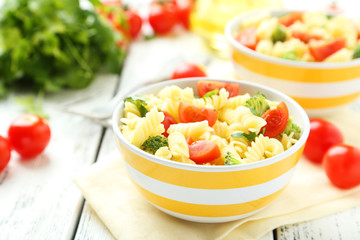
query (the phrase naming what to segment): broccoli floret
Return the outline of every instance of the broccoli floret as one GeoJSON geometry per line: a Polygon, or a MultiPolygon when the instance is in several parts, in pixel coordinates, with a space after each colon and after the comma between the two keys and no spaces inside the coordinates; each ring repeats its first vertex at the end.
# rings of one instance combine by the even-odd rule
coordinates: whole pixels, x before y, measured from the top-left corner
{"type": "Polygon", "coordinates": [[[299,60],[299,59],[296,52],[292,50],[292,51],[285,52],[281,57],[281,58],[289,60],[299,60]]]}
{"type": "Polygon", "coordinates": [[[270,107],[266,100],[266,97],[262,94],[260,93],[256,93],[255,95],[246,101],[246,105],[245,106],[249,108],[254,115],[259,116],[260,116],[267,111],[270,107]]]}
{"type": "Polygon", "coordinates": [[[130,102],[134,104],[136,106],[140,113],[141,117],[144,117],[148,111],[146,107],[147,106],[147,102],[146,104],[145,100],[135,97],[127,97],[129,98],[125,98],[124,102],[130,102]]]}
{"type": "Polygon", "coordinates": [[[245,162],[240,159],[238,159],[232,156],[233,155],[229,152],[227,152],[225,156],[225,165],[237,165],[245,163],[245,162]]]}
{"type": "Polygon", "coordinates": [[[156,154],[155,153],[159,148],[163,147],[168,146],[168,139],[162,135],[156,135],[158,136],[153,136],[148,138],[141,146],[140,148],[143,150],[152,154],[156,154]]]}
{"type": "Polygon", "coordinates": [[[353,59],[355,59],[360,58],[360,46],[358,46],[358,47],[354,49],[353,56],[352,55],[353,59]]]}
{"type": "Polygon", "coordinates": [[[282,132],[288,135],[292,134],[290,133],[292,132],[294,133],[293,138],[298,139],[300,138],[301,129],[298,125],[293,122],[293,118],[291,116],[288,121],[287,125],[284,131],[282,132]]]}
{"type": "Polygon", "coordinates": [[[284,42],[285,41],[287,37],[286,31],[283,26],[277,25],[271,37],[271,38],[273,42],[274,43],[278,41],[284,42]]]}

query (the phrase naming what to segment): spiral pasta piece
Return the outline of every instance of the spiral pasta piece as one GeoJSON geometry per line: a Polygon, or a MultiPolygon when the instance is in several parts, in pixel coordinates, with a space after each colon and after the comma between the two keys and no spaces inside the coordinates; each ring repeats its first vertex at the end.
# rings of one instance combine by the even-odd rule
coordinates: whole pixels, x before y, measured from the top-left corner
{"type": "Polygon", "coordinates": [[[259,133],[260,129],[264,126],[266,125],[266,121],[262,118],[254,115],[250,110],[250,109],[244,106],[240,106],[235,109],[236,110],[228,109],[224,109],[224,110],[220,112],[219,116],[220,120],[227,122],[228,124],[232,124],[236,123],[240,124],[246,129],[251,132],[254,132],[259,133]]]}
{"type": "Polygon", "coordinates": [[[184,123],[173,124],[168,128],[167,133],[172,134],[170,133],[179,132],[182,134],[186,137],[190,137],[194,140],[197,140],[199,137],[207,132],[212,130],[213,129],[209,127],[208,123],[209,122],[205,120],[200,122],[184,123]]]}
{"type": "Polygon", "coordinates": [[[204,107],[208,107],[208,105],[211,105],[213,109],[219,110],[220,109],[224,107],[228,101],[229,93],[223,88],[219,90],[219,95],[213,95],[209,97],[205,97],[196,99],[193,100],[193,104],[198,105],[204,107]]]}
{"type": "Polygon", "coordinates": [[[147,139],[151,136],[154,136],[162,134],[165,130],[163,124],[160,123],[164,120],[164,115],[162,112],[158,112],[157,108],[152,108],[146,115],[146,116],[137,120],[137,123],[135,127],[130,134],[127,139],[133,144],[138,147],[140,147],[145,141],[147,139]]]}
{"type": "Polygon", "coordinates": [[[253,162],[258,161],[274,156],[283,152],[284,150],[283,146],[280,141],[277,140],[277,139],[266,137],[261,134],[252,143],[247,152],[245,152],[246,160],[248,162],[253,162]]]}
{"type": "Polygon", "coordinates": [[[130,113],[134,114],[140,117],[141,115],[140,116],[140,111],[138,109],[135,104],[131,103],[132,102],[125,101],[124,104],[124,112],[125,116],[127,116],[129,112],[130,113]]]}
{"type": "Polygon", "coordinates": [[[174,132],[170,134],[169,133],[168,139],[169,149],[172,155],[172,160],[180,162],[187,163],[196,164],[191,160],[189,158],[189,148],[184,135],[179,132],[174,132]]]}
{"type": "Polygon", "coordinates": [[[172,159],[172,154],[169,148],[167,147],[162,147],[160,148],[156,151],[154,155],[158,157],[170,160],[172,159]]]}

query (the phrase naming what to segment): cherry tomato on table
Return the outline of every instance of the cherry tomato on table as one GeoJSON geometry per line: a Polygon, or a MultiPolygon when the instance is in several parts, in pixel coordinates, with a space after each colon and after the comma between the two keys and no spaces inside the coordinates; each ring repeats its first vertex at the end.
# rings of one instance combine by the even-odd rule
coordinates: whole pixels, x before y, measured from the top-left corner
{"type": "Polygon", "coordinates": [[[125,12],[127,18],[128,24],[128,30],[130,35],[132,39],[135,39],[138,35],[141,29],[143,21],[142,20],[142,19],[136,11],[132,9],[126,9],[125,12]]]}
{"type": "Polygon", "coordinates": [[[192,63],[187,63],[185,62],[175,67],[175,68],[172,74],[171,79],[187,78],[192,77],[206,77],[207,75],[204,68],[200,65],[192,63]]]}
{"type": "Polygon", "coordinates": [[[225,88],[229,93],[229,98],[232,97],[237,96],[239,93],[239,85],[235,83],[231,83],[212,81],[198,81],[197,84],[197,90],[200,97],[203,97],[206,93],[214,90],[217,89],[225,88]]]}
{"type": "Polygon", "coordinates": [[[304,150],[304,156],[308,158],[311,161],[315,163],[322,163],[323,157],[328,149],[332,146],[338,144],[343,143],[343,136],[340,130],[333,124],[323,119],[319,118],[311,118],[310,121],[310,131],[304,150]]]}
{"type": "Polygon", "coordinates": [[[171,124],[176,124],[177,122],[174,117],[169,114],[169,113],[165,111],[161,111],[164,113],[165,117],[162,123],[164,125],[165,131],[163,134],[165,137],[169,137],[168,136],[167,130],[171,124]]]}
{"type": "Polygon", "coordinates": [[[164,35],[170,32],[176,24],[177,22],[176,10],[176,6],[171,2],[167,1],[153,1],[150,6],[148,19],[149,23],[156,34],[163,35],[164,35]]]}
{"type": "Polygon", "coordinates": [[[333,184],[338,187],[344,189],[348,189],[356,186],[360,184],[360,149],[355,147],[343,144],[339,144],[331,147],[325,154],[323,160],[325,171],[328,177],[333,184]]]}
{"type": "Polygon", "coordinates": [[[176,6],[176,13],[178,21],[185,29],[189,30],[190,28],[190,14],[194,6],[194,1],[192,0],[175,0],[173,1],[176,6]]]}
{"type": "Polygon", "coordinates": [[[48,144],[51,136],[50,128],[46,120],[37,115],[31,114],[24,114],[15,119],[11,124],[8,131],[8,135],[9,141],[14,150],[18,152],[22,158],[33,158],[42,153],[48,144]]]}
{"type": "Polygon", "coordinates": [[[206,108],[196,105],[188,103],[182,102],[180,102],[178,111],[179,117],[180,122],[185,123],[194,122],[198,122],[202,121],[207,120],[210,127],[214,125],[217,120],[218,116],[218,112],[214,109],[206,108]]]}
{"type": "Polygon", "coordinates": [[[0,172],[4,169],[5,169],[8,164],[9,161],[11,157],[11,147],[9,141],[5,138],[1,136],[0,137],[0,172]]]}
{"type": "Polygon", "coordinates": [[[256,28],[254,27],[250,27],[239,32],[239,33],[235,38],[238,42],[246,47],[251,49],[254,50],[256,49],[256,46],[258,42],[256,35],[256,28]]]}
{"type": "Polygon", "coordinates": [[[263,127],[265,128],[264,135],[265,136],[269,136],[267,137],[273,138],[277,136],[284,131],[286,127],[288,122],[289,116],[288,110],[286,104],[282,101],[277,107],[276,109],[269,110],[265,112],[262,116],[262,118],[268,123],[263,127]]]}
{"type": "Polygon", "coordinates": [[[200,140],[202,141],[197,141],[189,145],[189,158],[195,162],[195,163],[200,164],[206,163],[216,159],[216,158],[220,157],[221,153],[218,145],[214,142],[205,140],[200,140]]]}

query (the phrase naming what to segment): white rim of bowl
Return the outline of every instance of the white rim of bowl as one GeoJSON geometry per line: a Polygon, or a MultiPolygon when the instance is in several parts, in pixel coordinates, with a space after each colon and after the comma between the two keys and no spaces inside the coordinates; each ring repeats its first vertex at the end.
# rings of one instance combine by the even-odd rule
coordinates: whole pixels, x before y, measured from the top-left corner
{"type": "Polygon", "coordinates": [[[252,57],[268,62],[275,63],[280,65],[284,65],[301,68],[322,69],[344,68],[356,66],[360,65],[360,59],[354,59],[350,61],[346,62],[331,63],[323,62],[306,62],[298,61],[283,59],[276,57],[271,56],[264,54],[258,52],[250,49],[237,42],[232,34],[236,27],[240,30],[240,22],[247,18],[265,11],[269,12],[272,17],[277,15],[284,14],[296,11],[298,12],[302,10],[278,9],[275,10],[255,10],[244,13],[234,17],[226,24],[225,29],[225,35],[229,43],[238,50],[252,57]]]}
{"type": "Polygon", "coordinates": [[[218,165],[214,166],[202,165],[195,165],[173,161],[161,158],[144,151],[132,144],[125,138],[121,132],[118,124],[121,117],[120,112],[123,108],[124,103],[124,98],[120,100],[119,104],[115,107],[112,118],[112,127],[114,132],[123,145],[127,147],[129,150],[146,159],[160,164],[172,167],[195,171],[201,171],[216,172],[220,171],[224,172],[229,171],[235,171],[255,168],[270,165],[290,156],[300,149],[305,143],[310,131],[310,122],[307,114],[303,108],[294,100],[281,92],[269,87],[259,84],[241,80],[227,79],[220,79],[205,77],[197,78],[188,78],[176,80],[169,80],[143,87],[139,89],[129,96],[135,96],[150,89],[161,86],[163,87],[171,85],[178,85],[178,83],[191,82],[203,80],[212,81],[220,81],[232,83],[236,83],[240,85],[246,85],[258,89],[263,89],[276,95],[293,105],[299,112],[301,116],[301,121],[303,121],[304,125],[300,139],[289,149],[275,156],[260,161],[237,165],[218,165]]]}

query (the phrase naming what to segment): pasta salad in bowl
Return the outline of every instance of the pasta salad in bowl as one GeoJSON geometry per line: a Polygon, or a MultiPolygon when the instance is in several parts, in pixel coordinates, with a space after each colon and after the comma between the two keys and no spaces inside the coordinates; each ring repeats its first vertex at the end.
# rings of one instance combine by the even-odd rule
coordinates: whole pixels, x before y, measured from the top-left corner
{"type": "Polygon", "coordinates": [[[353,20],[343,15],[330,15],[322,12],[306,11],[274,10],[266,11],[256,11],[240,15],[232,19],[226,26],[225,34],[232,50],[232,59],[236,75],[240,78],[251,79],[256,82],[273,87],[285,93],[294,99],[312,116],[319,116],[333,113],[360,97],[360,81],[359,77],[360,67],[360,43],[359,39],[360,25],[353,20]]]}
{"type": "Polygon", "coordinates": [[[306,113],[294,100],[275,90],[264,86],[242,81],[201,78],[191,78],[163,82],[141,89],[126,98],[116,107],[113,117],[113,130],[129,176],[148,201],[161,210],[173,216],[192,221],[203,222],[224,222],[239,219],[253,214],[262,209],[278,196],[290,180],[302,153],[309,131],[309,120],[306,113]]]}

